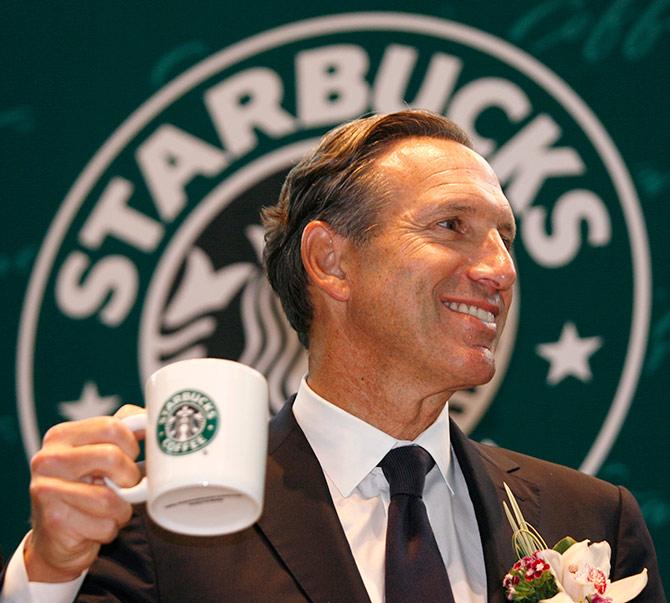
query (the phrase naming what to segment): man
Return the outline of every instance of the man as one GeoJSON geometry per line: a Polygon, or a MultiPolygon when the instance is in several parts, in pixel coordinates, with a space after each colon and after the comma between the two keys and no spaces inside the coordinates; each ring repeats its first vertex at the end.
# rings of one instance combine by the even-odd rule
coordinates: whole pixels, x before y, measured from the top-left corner
{"type": "Polygon", "coordinates": [[[360,119],[335,130],[289,174],[277,206],[265,210],[267,272],[290,321],[309,351],[309,371],[298,392],[271,424],[265,512],[256,525],[235,535],[209,539],[185,538],[158,529],[139,508],[126,528],[132,510],[99,481],[106,475],[125,487],[138,481],[135,438],[119,421],[106,417],[59,425],[50,430],[32,464],[33,528],[8,574],[44,584],[18,586],[71,599],[80,587],[79,600],[155,601],[412,601],[503,602],[502,580],[515,560],[511,530],[502,512],[503,481],[512,488],[527,519],[550,544],[567,535],[612,544],[612,580],[649,570],[649,583],[637,600],[657,603],[665,600],[651,542],[638,507],[628,492],[582,474],[518,454],[473,443],[449,423],[446,404],[453,392],[489,381],[495,370],[494,352],[510,306],[516,274],[510,251],[516,229],[511,209],[490,166],[471,149],[466,135],[449,120],[421,110],[360,119]],[[426,474],[419,493],[399,492],[391,459],[418,448],[426,474]],[[413,564],[397,528],[406,518],[398,499],[411,508],[411,529],[422,535],[411,542],[421,550],[421,562],[413,564]]]}

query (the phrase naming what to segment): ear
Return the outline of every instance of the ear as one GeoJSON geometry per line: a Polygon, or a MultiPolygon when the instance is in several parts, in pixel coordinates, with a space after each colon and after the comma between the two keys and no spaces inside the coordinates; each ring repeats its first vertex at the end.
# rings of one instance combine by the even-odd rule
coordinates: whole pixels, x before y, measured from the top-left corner
{"type": "Polygon", "coordinates": [[[301,258],[310,283],[332,298],[338,301],[346,301],[349,297],[349,285],[342,264],[342,256],[348,240],[335,232],[327,222],[315,220],[308,223],[302,232],[301,247],[301,258]]]}

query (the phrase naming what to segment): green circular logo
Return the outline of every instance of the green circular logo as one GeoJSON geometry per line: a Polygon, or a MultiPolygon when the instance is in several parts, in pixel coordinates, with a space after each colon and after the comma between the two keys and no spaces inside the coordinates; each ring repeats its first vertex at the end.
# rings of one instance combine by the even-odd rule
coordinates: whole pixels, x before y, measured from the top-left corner
{"type": "Polygon", "coordinates": [[[186,389],[173,394],[164,404],[159,414],[157,425],[157,437],[159,448],[162,452],[171,455],[185,455],[200,450],[208,445],[216,435],[219,419],[219,414],[216,406],[209,396],[196,390],[186,389]]]}
{"type": "Polygon", "coordinates": [[[159,367],[182,358],[222,357],[252,366],[267,377],[272,411],[278,410],[307,371],[307,358],[264,277],[260,260],[264,238],[258,210],[275,201],[286,173],[328,129],[367,112],[387,112],[411,106],[427,108],[450,117],[470,132],[477,151],[489,161],[504,187],[520,228],[515,250],[519,278],[514,303],[496,358],[497,372],[491,383],[457,393],[450,401],[450,412],[461,428],[474,437],[595,473],[603,464],[631,407],[646,349],[650,311],[651,266],[643,214],[627,168],[607,132],[583,100],[543,64],[501,39],[452,21],[405,13],[353,13],[315,18],[261,33],[211,55],[164,87],[129,117],[99,150],[72,187],[48,233],[33,272],[20,325],[17,365],[19,418],[28,456],[38,450],[41,432],[57,421],[110,413],[122,404],[140,399],[142,382],[159,367]]]}

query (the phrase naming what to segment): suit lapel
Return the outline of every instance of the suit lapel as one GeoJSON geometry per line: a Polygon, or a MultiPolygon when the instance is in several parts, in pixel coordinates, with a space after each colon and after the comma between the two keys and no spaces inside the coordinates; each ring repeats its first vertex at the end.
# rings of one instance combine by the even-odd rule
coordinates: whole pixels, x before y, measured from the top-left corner
{"type": "Polygon", "coordinates": [[[527,482],[518,476],[519,466],[493,448],[477,444],[467,439],[452,420],[451,427],[451,442],[464,475],[475,511],[483,549],[487,578],[487,602],[492,603],[505,603],[502,585],[504,576],[517,559],[512,546],[512,532],[503,510],[502,501],[506,499],[503,486],[503,481],[508,484],[522,507],[523,513],[530,524],[538,525],[539,515],[538,494],[534,485],[527,482]]]}
{"type": "Polygon", "coordinates": [[[294,418],[291,400],[271,422],[269,452],[267,469],[265,511],[257,524],[308,598],[315,602],[369,603],[369,599],[330,496],[320,465],[294,418]]]}

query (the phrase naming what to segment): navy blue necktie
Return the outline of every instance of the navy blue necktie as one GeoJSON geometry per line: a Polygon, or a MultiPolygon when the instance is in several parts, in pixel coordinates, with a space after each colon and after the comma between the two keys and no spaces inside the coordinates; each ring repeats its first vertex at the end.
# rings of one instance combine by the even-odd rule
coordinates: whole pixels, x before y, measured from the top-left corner
{"type": "Polygon", "coordinates": [[[425,505],[422,499],[425,477],[435,463],[429,452],[418,446],[406,446],[392,449],[379,464],[389,483],[391,496],[388,512],[388,522],[386,540],[385,584],[386,603],[455,603],[446,569],[429,522],[425,505]]]}

